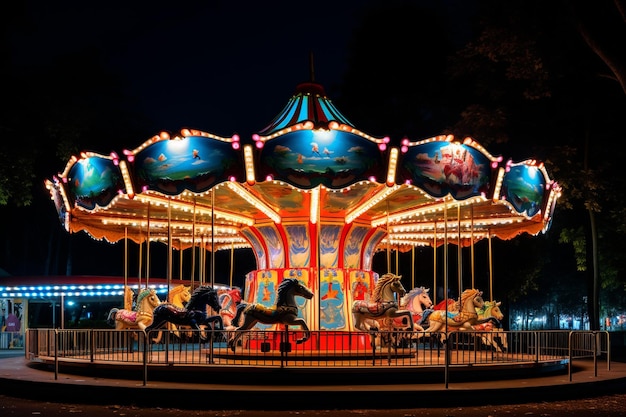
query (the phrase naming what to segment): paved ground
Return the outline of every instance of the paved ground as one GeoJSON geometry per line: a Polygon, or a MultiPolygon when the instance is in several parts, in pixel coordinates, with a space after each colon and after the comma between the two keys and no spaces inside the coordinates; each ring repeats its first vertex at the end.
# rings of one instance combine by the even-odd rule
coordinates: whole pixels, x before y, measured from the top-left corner
{"type": "Polygon", "coordinates": [[[356,416],[401,417],[424,416],[525,416],[532,415],[547,416],[626,415],[626,362],[612,362],[610,371],[604,362],[599,363],[596,376],[592,361],[580,361],[571,382],[567,374],[523,379],[450,383],[447,389],[443,384],[362,385],[340,386],[327,385],[310,387],[271,385],[242,384],[235,386],[212,383],[151,382],[144,386],[141,381],[60,374],[55,381],[54,372],[32,368],[23,356],[23,352],[17,352],[0,360],[0,416],[57,416],[80,412],[92,416],[145,416],[156,417],[180,415],[265,417],[356,416]]]}
{"type": "MultiPolygon", "coordinates": [[[[223,417],[393,417],[519,417],[547,416],[551,417],[626,416],[626,394],[563,401],[535,402],[521,404],[444,407],[435,408],[425,407],[409,409],[369,409],[299,410],[298,404],[294,404],[293,411],[215,410],[211,406],[216,400],[211,398],[207,398],[207,410],[190,410],[178,408],[160,408],[115,405],[96,405],[72,404],[19,399],[0,395],[0,414],[4,417],[31,417],[36,416],[51,417],[73,415],[92,417],[172,417],[176,416],[223,417]]],[[[382,396],[381,404],[386,400],[382,396]]]]}

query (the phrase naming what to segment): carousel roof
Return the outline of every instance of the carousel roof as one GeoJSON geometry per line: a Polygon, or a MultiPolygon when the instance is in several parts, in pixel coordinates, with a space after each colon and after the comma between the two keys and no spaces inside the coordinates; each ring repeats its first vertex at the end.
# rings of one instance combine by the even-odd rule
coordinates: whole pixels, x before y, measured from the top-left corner
{"type": "Polygon", "coordinates": [[[389,138],[370,136],[357,129],[338,111],[319,84],[308,82],[298,86],[286,106],[268,126],[253,136],[251,143],[243,145],[238,136],[222,137],[198,130],[186,129],[175,135],[163,132],[147,140],[137,148],[107,155],[85,152],[69,160],[63,172],[46,181],[62,224],[68,232],[86,232],[95,238],[115,242],[125,238],[136,242],[161,241],[179,249],[201,245],[210,250],[250,247],[255,228],[306,221],[324,224],[357,224],[367,228],[384,230],[385,237],[377,242],[380,248],[391,246],[404,250],[420,245],[441,245],[445,236],[449,242],[465,246],[487,237],[510,239],[522,233],[537,234],[549,228],[560,189],[557,183],[550,179],[542,163],[534,160],[518,161],[493,156],[471,138],[460,140],[452,136],[439,136],[413,142],[405,138],[400,147],[389,146],[389,138]]]}

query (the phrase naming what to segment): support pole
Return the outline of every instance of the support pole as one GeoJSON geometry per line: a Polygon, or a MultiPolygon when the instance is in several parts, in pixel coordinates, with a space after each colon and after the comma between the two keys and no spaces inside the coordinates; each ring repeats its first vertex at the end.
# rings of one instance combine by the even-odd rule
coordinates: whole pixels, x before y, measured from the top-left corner
{"type": "Polygon", "coordinates": [[[463,281],[462,272],[463,268],[462,251],[461,226],[461,208],[459,203],[457,206],[457,225],[458,237],[457,242],[458,240],[457,255],[457,263],[458,285],[458,293],[461,294],[463,290],[463,281]]]}

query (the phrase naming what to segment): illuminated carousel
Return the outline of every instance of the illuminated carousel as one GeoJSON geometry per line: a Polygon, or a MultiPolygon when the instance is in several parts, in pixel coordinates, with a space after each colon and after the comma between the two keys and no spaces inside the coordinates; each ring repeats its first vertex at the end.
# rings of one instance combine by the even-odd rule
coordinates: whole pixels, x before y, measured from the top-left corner
{"type": "MultiPolygon", "coordinates": [[[[70,233],[82,232],[109,242],[159,242],[168,246],[170,266],[173,251],[199,251],[192,269],[197,270],[210,255],[221,250],[253,249],[257,268],[246,275],[243,291],[246,302],[275,306],[277,287],[287,278],[296,278],[315,293],[311,300],[299,299],[298,313],[314,331],[355,331],[350,307],[355,301],[368,299],[380,275],[372,268],[375,252],[394,250],[405,252],[419,246],[448,246],[470,247],[482,239],[510,239],[522,233],[534,235],[548,231],[560,189],[538,160],[515,161],[492,155],[473,139],[439,136],[421,140],[404,139],[398,147],[392,146],[388,137],[373,137],[359,130],[337,110],[319,83],[301,83],[275,120],[245,143],[236,135],[228,138],[193,129],[183,129],[179,134],[159,133],[134,149],[108,155],[85,152],[69,160],[64,171],[46,182],[63,226],[70,233]]],[[[214,274],[200,281],[213,283],[214,274]]],[[[263,330],[273,325],[257,324],[263,330]]]]}

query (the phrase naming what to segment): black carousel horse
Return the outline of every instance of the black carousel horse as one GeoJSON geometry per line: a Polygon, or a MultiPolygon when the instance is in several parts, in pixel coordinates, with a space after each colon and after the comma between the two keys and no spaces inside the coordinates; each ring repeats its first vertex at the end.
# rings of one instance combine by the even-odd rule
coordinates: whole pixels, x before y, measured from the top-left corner
{"type": "Polygon", "coordinates": [[[212,324],[214,330],[218,329],[223,331],[223,325],[222,318],[219,314],[221,308],[217,291],[211,286],[204,285],[195,289],[185,307],[182,308],[170,303],[163,303],[154,309],[153,314],[153,323],[144,330],[146,334],[153,330],[161,328],[167,323],[171,323],[177,325],[187,325],[198,331],[202,339],[206,339],[203,335],[203,330],[200,326],[212,324]],[[208,316],[206,306],[211,307],[218,315],[208,316]]]}
{"type": "Polygon", "coordinates": [[[298,317],[298,306],[295,300],[295,296],[300,296],[310,300],[313,296],[313,292],[304,285],[296,278],[285,278],[278,287],[277,292],[277,302],[275,307],[270,308],[258,303],[247,304],[241,314],[243,314],[243,323],[235,329],[233,337],[227,342],[234,353],[239,338],[243,335],[243,331],[251,329],[256,323],[273,324],[296,325],[301,327],[304,332],[304,336],[296,341],[297,345],[306,342],[310,336],[310,332],[306,322],[303,318],[298,317]]]}

